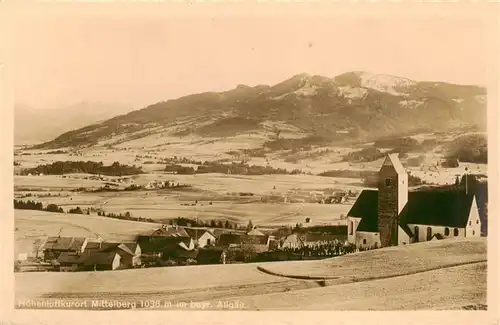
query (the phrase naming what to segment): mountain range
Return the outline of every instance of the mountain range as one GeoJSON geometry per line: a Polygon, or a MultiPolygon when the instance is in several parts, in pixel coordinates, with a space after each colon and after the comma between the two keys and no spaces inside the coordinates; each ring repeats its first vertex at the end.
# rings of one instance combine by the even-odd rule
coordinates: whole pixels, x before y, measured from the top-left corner
{"type": "Polygon", "coordinates": [[[300,74],[275,85],[259,85],[255,86],[239,85],[235,88],[224,92],[205,92],[153,104],[145,108],[66,132],[51,140],[36,146],[43,149],[95,145],[105,140],[130,137],[134,139],[153,134],[169,134],[175,136],[197,135],[204,137],[232,137],[242,133],[268,131],[271,124],[295,130],[299,133],[332,141],[350,139],[366,139],[424,131],[441,132],[457,127],[474,126],[486,129],[486,89],[478,86],[453,84],[442,82],[416,81],[405,78],[365,72],[348,72],[332,78],[316,75],[300,74]]]}

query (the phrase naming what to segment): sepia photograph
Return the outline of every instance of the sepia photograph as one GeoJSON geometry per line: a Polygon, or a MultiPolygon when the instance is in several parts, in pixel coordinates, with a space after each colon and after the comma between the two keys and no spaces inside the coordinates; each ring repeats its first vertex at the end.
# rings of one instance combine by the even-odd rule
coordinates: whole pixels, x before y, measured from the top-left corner
{"type": "Polygon", "coordinates": [[[355,4],[343,11],[307,9],[273,15],[262,10],[215,11],[180,3],[173,8],[141,4],[141,11],[109,4],[63,4],[43,2],[15,12],[10,21],[12,51],[8,65],[13,93],[13,143],[4,144],[5,152],[13,150],[11,201],[5,203],[13,226],[4,227],[14,259],[6,266],[13,272],[14,310],[143,311],[487,311],[492,309],[487,237],[497,232],[488,223],[488,207],[498,175],[498,162],[492,146],[498,138],[496,104],[490,97],[497,91],[497,17],[473,10],[442,13],[406,10],[399,15],[379,12],[356,14],[355,4]]]}

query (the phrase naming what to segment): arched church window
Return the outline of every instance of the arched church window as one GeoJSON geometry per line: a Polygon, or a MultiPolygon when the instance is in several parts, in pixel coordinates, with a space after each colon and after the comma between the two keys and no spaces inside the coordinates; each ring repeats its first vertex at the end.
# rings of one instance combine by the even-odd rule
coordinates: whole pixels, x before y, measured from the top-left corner
{"type": "Polygon", "coordinates": [[[419,240],[419,230],[418,226],[415,226],[414,230],[415,236],[415,242],[418,242],[419,240]]]}
{"type": "Polygon", "coordinates": [[[445,229],[445,236],[449,236],[450,232],[449,228],[447,226],[445,229]]]}
{"type": "Polygon", "coordinates": [[[456,228],[454,228],[454,236],[458,236],[459,234],[459,230],[456,228]]]}
{"type": "Polygon", "coordinates": [[[391,178],[386,178],[385,181],[385,185],[387,186],[391,186],[392,182],[391,178]]]}
{"type": "Polygon", "coordinates": [[[427,227],[427,239],[428,241],[431,240],[432,236],[432,229],[431,227],[427,227]]]}

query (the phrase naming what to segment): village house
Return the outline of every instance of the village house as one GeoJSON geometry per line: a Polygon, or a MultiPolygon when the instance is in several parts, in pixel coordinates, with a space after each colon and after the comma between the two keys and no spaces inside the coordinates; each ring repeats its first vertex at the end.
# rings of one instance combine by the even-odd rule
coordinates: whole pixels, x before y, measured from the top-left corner
{"type": "Polygon", "coordinates": [[[141,260],[150,266],[160,260],[167,260],[173,256],[181,256],[180,252],[187,251],[191,251],[195,249],[195,242],[183,228],[175,226],[163,226],[156,230],[150,235],[139,235],[137,238],[137,242],[141,248],[141,260]]]}
{"type": "Polygon", "coordinates": [[[189,235],[194,241],[196,246],[202,248],[208,246],[213,246],[216,244],[217,238],[213,230],[211,229],[201,229],[189,228],[185,228],[186,231],[189,235]]]}
{"type": "Polygon", "coordinates": [[[141,248],[139,244],[135,242],[127,242],[123,243],[119,242],[89,242],[86,247],[85,252],[90,254],[116,252],[120,257],[120,269],[132,268],[137,267],[141,265],[141,248]]]}
{"type": "Polygon", "coordinates": [[[49,261],[58,259],[59,255],[64,252],[72,252],[78,254],[83,253],[87,244],[87,239],[79,237],[64,237],[59,236],[55,237],[48,237],[45,241],[41,246],[42,248],[43,258],[45,261],[49,261]]]}
{"type": "MultiPolygon", "coordinates": [[[[389,154],[384,161],[378,175],[378,190],[363,190],[348,214],[348,241],[355,244],[359,248],[371,248],[401,245],[431,240],[437,233],[443,238],[481,236],[481,219],[479,213],[478,200],[473,190],[468,187],[447,189],[432,189],[412,191],[408,191],[408,175],[398,158],[397,154],[389,154]]],[[[479,201],[484,204],[484,197],[479,201]]]]}
{"type": "Polygon", "coordinates": [[[90,271],[96,271],[115,270],[119,268],[121,264],[121,257],[117,252],[112,251],[110,252],[100,252],[92,253],[87,256],[82,256],[81,259],[83,266],[83,270],[90,271]]]}
{"type": "Polygon", "coordinates": [[[261,253],[266,252],[270,250],[278,248],[278,242],[275,238],[275,236],[265,235],[259,235],[261,234],[254,235],[235,233],[227,233],[221,235],[218,242],[217,246],[222,248],[233,249],[245,249],[254,251],[256,253],[261,253]]]}
{"type": "Polygon", "coordinates": [[[64,272],[72,271],[76,271],[82,267],[83,265],[82,255],[72,252],[62,252],[59,256],[57,260],[58,268],[59,271],[64,272]]]}

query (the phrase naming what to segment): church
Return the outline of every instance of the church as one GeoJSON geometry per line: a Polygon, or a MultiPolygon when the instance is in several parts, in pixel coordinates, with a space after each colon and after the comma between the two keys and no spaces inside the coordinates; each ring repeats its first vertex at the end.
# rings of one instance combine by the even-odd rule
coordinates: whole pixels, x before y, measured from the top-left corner
{"type": "Polygon", "coordinates": [[[464,175],[466,185],[443,189],[437,188],[433,189],[409,191],[408,184],[408,175],[401,163],[397,154],[389,154],[385,159],[378,174],[378,190],[363,190],[350,210],[347,216],[348,224],[348,241],[355,244],[357,248],[375,248],[402,245],[442,238],[459,237],[481,236],[482,228],[481,207],[486,204],[487,193],[478,190],[477,182],[468,181],[470,175],[464,175]]]}

